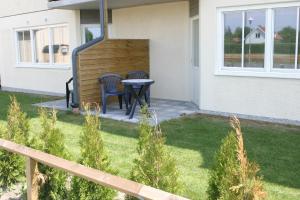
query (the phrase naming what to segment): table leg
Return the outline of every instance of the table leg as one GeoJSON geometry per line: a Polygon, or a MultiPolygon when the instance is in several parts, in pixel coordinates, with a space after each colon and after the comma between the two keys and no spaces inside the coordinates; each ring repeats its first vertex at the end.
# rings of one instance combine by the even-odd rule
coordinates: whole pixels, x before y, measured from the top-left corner
{"type": "Polygon", "coordinates": [[[134,100],[134,101],[128,110],[127,109],[126,115],[129,115],[129,119],[132,119],[134,115],[137,104],[138,102],[141,108],[144,107],[145,104],[143,103],[142,99],[146,92],[149,88],[149,85],[144,85],[146,86],[142,86],[138,92],[135,91],[132,86],[129,86],[129,88],[131,92],[132,96],[134,100]]]}
{"type": "Polygon", "coordinates": [[[138,101],[139,100],[135,99],[131,109],[129,119],[132,119],[134,115],[135,111],[138,101]]]}
{"type": "Polygon", "coordinates": [[[134,106],[131,111],[130,115],[130,119],[132,119],[136,108],[137,102],[139,103],[141,108],[143,108],[145,105],[142,100],[146,92],[149,88],[151,86],[147,85],[143,85],[145,86],[142,86],[138,93],[138,96],[135,92],[134,94],[135,95],[133,95],[135,99],[134,106]]]}
{"type": "Polygon", "coordinates": [[[133,101],[132,103],[133,99],[134,98],[132,98],[134,94],[132,91],[134,91],[133,87],[130,85],[125,87],[127,87],[127,88],[131,93],[132,94],[131,99],[131,105],[130,103],[128,109],[127,107],[126,115],[129,115],[130,114],[133,107],[133,101]]]}
{"type": "Polygon", "coordinates": [[[133,88],[132,86],[131,89],[132,96],[134,100],[130,113],[129,119],[132,119],[134,115],[137,104],[138,102],[142,108],[143,104],[140,98],[141,94],[143,91],[144,86],[143,85],[137,93],[133,88]]]}

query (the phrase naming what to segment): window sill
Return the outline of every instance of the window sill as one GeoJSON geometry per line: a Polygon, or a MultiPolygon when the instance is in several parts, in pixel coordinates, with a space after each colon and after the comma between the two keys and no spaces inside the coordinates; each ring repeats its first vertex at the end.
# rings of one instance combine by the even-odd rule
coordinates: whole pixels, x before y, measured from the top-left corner
{"type": "Polygon", "coordinates": [[[291,79],[300,79],[300,72],[296,71],[293,72],[289,71],[279,71],[279,70],[268,72],[262,70],[260,71],[254,71],[254,69],[246,71],[247,70],[243,70],[223,69],[219,69],[215,71],[215,75],[218,76],[228,76],[247,77],[268,78],[272,78],[291,79]]]}
{"type": "Polygon", "coordinates": [[[69,64],[54,65],[46,64],[16,64],[15,67],[18,68],[23,68],[40,69],[45,69],[52,70],[50,69],[63,70],[70,70],[71,68],[69,64]]]}

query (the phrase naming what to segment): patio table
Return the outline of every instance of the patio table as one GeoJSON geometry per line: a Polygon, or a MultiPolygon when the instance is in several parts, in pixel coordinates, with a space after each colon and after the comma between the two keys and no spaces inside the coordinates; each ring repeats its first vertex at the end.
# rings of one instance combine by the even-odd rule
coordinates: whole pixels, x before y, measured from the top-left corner
{"type": "Polygon", "coordinates": [[[146,92],[153,83],[154,85],[154,81],[150,79],[130,79],[126,80],[123,80],[122,82],[125,88],[126,87],[127,87],[131,93],[134,100],[134,101],[129,107],[126,112],[126,115],[129,115],[129,119],[132,119],[134,115],[137,104],[138,102],[141,107],[142,107],[145,105],[142,100],[142,99],[146,92]],[[137,86],[141,88],[138,90],[133,89],[137,87],[137,86]]]}

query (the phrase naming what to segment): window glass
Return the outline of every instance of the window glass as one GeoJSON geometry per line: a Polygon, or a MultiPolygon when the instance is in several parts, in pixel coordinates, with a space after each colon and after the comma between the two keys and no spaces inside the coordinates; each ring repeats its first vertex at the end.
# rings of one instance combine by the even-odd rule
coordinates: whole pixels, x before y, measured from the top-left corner
{"type": "Polygon", "coordinates": [[[19,31],[21,32],[17,32],[18,43],[19,59],[20,62],[32,62],[32,57],[31,44],[30,31],[19,31]]]}
{"type": "Polygon", "coordinates": [[[42,29],[34,30],[35,48],[35,55],[36,63],[49,63],[49,51],[50,53],[49,44],[49,33],[48,28],[46,28],[42,29]]]}
{"type": "Polygon", "coordinates": [[[98,26],[90,27],[86,27],[84,28],[85,40],[86,43],[93,40],[93,39],[97,39],[96,38],[100,37],[101,32],[100,29],[100,25],[98,26]]]}
{"type": "MultiPolygon", "coordinates": [[[[298,49],[297,64],[297,69],[300,69],[300,19],[298,23],[299,24],[298,27],[299,27],[298,34],[298,49]]],[[[299,20],[300,18],[300,12],[299,13],[299,20]]],[[[300,10],[300,8],[298,9],[300,10]]]]}
{"type": "Polygon", "coordinates": [[[69,41],[69,36],[67,32],[67,27],[56,27],[52,29],[53,31],[53,48],[54,63],[63,64],[69,63],[70,58],[69,41]]]}
{"type": "Polygon", "coordinates": [[[275,14],[274,25],[274,49],[273,68],[282,69],[295,69],[295,51],[297,23],[297,8],[292,7],[290,8],[282,8],[274,9],[275,14]]]}
{"type": "Polygon", "coordinates": [[[241,67],[242,53],[242,12],[225,12],[224,15],[224,66],[229,67],[241,67]]]}
{"type": "Polygon", "coordinates": [[[265,24],[265,10],[254,10],[250,11],[246,11],[245,14],[244,41],[244,67],[259,68],[263,68],[264,66],[265,43],[265,33],[266,29],[265,24]]]}
{"type": "Polygon", "coordinates": [[[198,67],[199,67],[199,19],[195,19],[194,21],[193,19],[193,66],[198,67]]]}

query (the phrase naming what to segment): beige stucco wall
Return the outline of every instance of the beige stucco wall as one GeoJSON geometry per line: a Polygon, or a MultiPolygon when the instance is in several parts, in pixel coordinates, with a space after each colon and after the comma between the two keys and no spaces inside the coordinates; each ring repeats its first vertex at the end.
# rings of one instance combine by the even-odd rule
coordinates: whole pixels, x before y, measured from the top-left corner
{"type": "Polygon", "coordinates": [[[67,24],[69,30],[70,46],[70,50],[76,47],[80,44],[79,11],[57,10],[49,10],[45,11],[26,14],[18,15],[10,17],[0,18],[0,45],[1,43],[0,52],[0,68],[1,82],[3,87],[17,88],[19,89],[30,90],[54,93],[65,93],[65,82],[72,76],[71,63],[68,68],[62,69],[53,69],[51,65],[47,68],[21,67],[17,67],[15,36],[14,30],[20,28],[60,24],[67,24]]]}
{"type": "Polygon", "coordinates": [[[0,17],[5,16],[9,16],[18,14],[23,13],[33,12],[47,9],[47,6],[48,0],[9,0],[5,1],[3,0],[1,1],[0,12],[0,17]]]}
{"type": "Polygon", "coordinates": [[[146,39],[150,39],[150,70],[151,78],[156,81],[151,90],[152,97],[181,100],[190,100],[189,88],[188,53],[189,29],[189,13],[188,2],[177,2],[136,7],[113,10],[113,21],[111,33],[113,38],[146,39]]]}
{"type": "Polygon", "coordinates": [[[201,65],[201,84],[200,105],[201,109],[242,114],[294,120],[300,120],[300,105],[299,101],[300,97],[300,80],[292,79],[266,78],[242,77],[218,76],[214,75],[216,64],[217,53],[216,49],[217,33],[217,7],[238,6],[250,4],[255,4],[283,2],[291,2],[287,0],[242,0],[213,0],[200,0],[200,21],[201,25],[200,30],[200,44],[201,51],[200,55],[201,65]]]}

